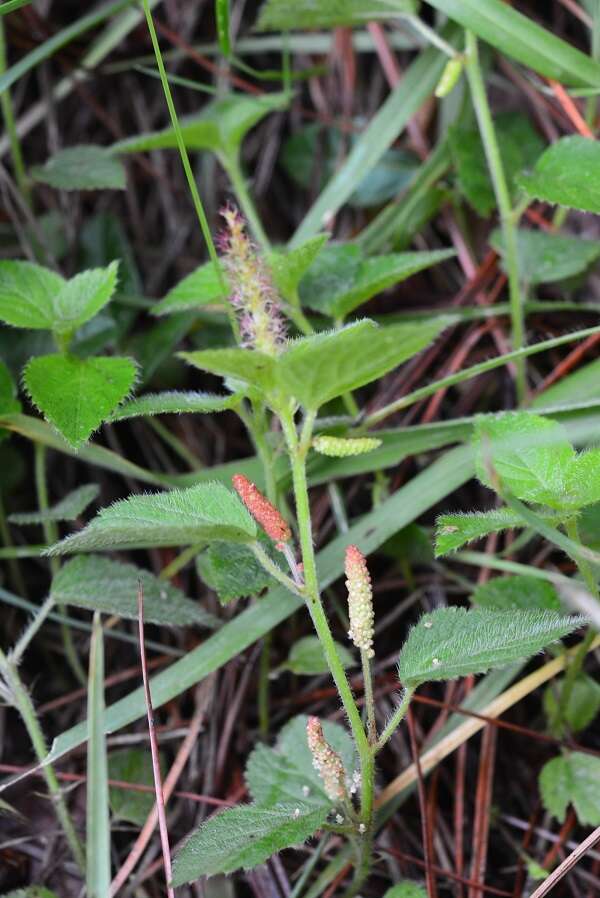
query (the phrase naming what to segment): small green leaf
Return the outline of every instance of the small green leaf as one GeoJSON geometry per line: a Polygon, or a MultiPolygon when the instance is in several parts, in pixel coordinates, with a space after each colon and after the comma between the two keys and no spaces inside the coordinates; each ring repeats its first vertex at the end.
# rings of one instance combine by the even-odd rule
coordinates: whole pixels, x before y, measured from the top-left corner
{"type": "Polygon", "coordinates": [[[121,563],[101,556],[90,555],[72,559],[62,566],[52,580],[51,593],[57,603],[97,611],[131,620],[138,620],[137,592],[140,582],[144,591],[144,618],[149,623],[166,626],[202,626],[213,630],[220,624],[215,617],[204,610],[197,602],[186,598],[182,592],[168,581],[159,579],[147,571],[130,564],[121,563]]]}
{"type": "Polygon", "coordinates": [[[580,823],[595,826],[600,825],[600,794],[597,786],[600,781],[600,758],[578,752],[574,752],[553,759],[544,765],[539,780],[543,804],[550,813],[560,821],[564,820],[568,805],[573,804],[580,823]]]}
{"type": "Polygon", "coordinates": [[[318,235],[309,239],[296,248],[286,252],[277,250],[271,253],[269,260],[273,281],[277,289],[285,299],[295,301],[300,282],[322,250],[328,239],[328,235],[318,235]]]}
{"type": "Polygon", "coordinates": [[[439,318],[426,323],[393,325],[379,328],[371,321],[364,320],[335,331],[330,331],[292,341],[290,348],[279,357],[277,363],[277,377],[283,387],[308,409],[314,409],[340,395],[358,388],[380,377],[419,352],[432,342],[447,325],[447,319],[439,318]]]}
{"type": "Polygon", "coordinates": [[[600,210],[600,147],[596,141],[576,135],[562,138],[549,146],[537,161],[531,173],[523,174],[518,178],[519,185],[530,198],[598,214],[600,210]]]}
{"type": "Polygon", "coordinates": [[[105,148],[93,145],[80,145],[58,151],[41,166],[35,166],[30,170],[33,179],[58,189],[71,190],[81,190],[126,189],[126,174],[123,164],[112,156],[105,148]]]}
{"type": "Polygon", "coordinates": [[[404,685],[415,687],[427,681],[455,679],[460,676],[484,672],[491,668],[500,667],[531,656],[584,624],[586,620],[579,616],[566,616],[543,610],[501,612],[484,609],[469,610],[453,607],[439,609],[425,616],[412,628],[400,654],[399,663],[399,678],[404,685]]]}
{"type": "Polygon", "coordinates": [[[371,21],[384,20],[406,14],[415,14],[417,7],[415,0],[327,0],[327,3],[315,4],[314,0],[267,0],[261,8],[260,15],[254,30],[261,31],[285,31],[295,29],[311,29],[361,25],[371,21]]]}
{"type": "Polygon", "coordinates": [[[384,898],[427,898],[427,890],[420,884],[408,881],[406,881],[395,885],[386,891],[384,898]]]}
{"type": "Polygon", "coordinates": [[[184,545],[189,545],[212,540],[239,542],[249,542],[256,539],[256,524],[236,495],[219,482],[200,483],[188,489],[153,494],[133,495],[101,510],[85,529],[64,539],[49,550],[48,554],[57,555],[73,552],[184,545]]]}
{"type": "MultiPolygon", "coordinates": [[[[282,668],[298,675],[315,675],[327,673],[329,669],[319,638],[315,636],[309,636],[299,639],[291,648],[287,660],[282,668]]],[[[345,669],[356,665],[356,661],[346,647],[336,642],[336,651],[345,669]]]]}
{"type": "MultiPolygon", "coordinates": [[[[206,305],[223,301],[222,287],[215,266],[211,261],[200,266],[184,278],[157,303],[151,308],[151,313],[157,316],[200,308],[206,305]]],[[[226,284],[226,275],[223,271],[223,278],[226,284]]]]}
{"type": "Polygon", "coordinates": [[[554,611],[560,611],[562,606],[557,592],[554,586],[547,581],[526,575],[515,575],[507,577],[496,577],[483,584],[478,585],[472,594],[472,601],[480,607],[498,611],[537,609],[544,609],[554,611]]]}
{"type": "Polygon", "coordinates": [[[95,612],[93,622],[92,638],[89,651],[88,698],[87,706],[89,731],[88,738],[86,803],[86,895],[90,898],[104,898],[110,892],[111,872],[108,772],[105,727],[104,666],[103,634],[100,614],[95,612]]]}
{"type": "Polygon", "coordinates": [[[577,510],[600,501],[600,449],[592,448],[576,455],[567,471],[563,504],[567,508],[572,508],[577,510]]]}
{"type": "Polygon", "coordinates": [[[24,371],[24,384],[33,402],[49,422],[54,426],[73,448],[79,448],[113,411],[129,392],[135,380],[136,370],[134,362],[127,358],[109,357],[79,359],[73,356],[51,355],[32,358],[24,371]]]}
{"type": "Polygon", "coordinates": [[[58,334],[70,334],[97,314],[110,300],[116,288],[118,269],[118,262],[114,261],[106,268],[100,268],[83,271],[65,283],[54,299],[54,318],[51,328],[58,334]]]}
{"type": "Polygon", "coordinates": [[[343,295],[351,291],[358,276],[362,261],[362,254],[360,248],[354,243],[342,243],[324,246],[301,279],[299,291],[302,304],[319,312],[330,314],[330,307],[331,297],[343,295]]]}
{"type": "Polygon", "coordinates": [[[0,359],[0,415],[18,414],[21,410],[21,405],[17,398],[17,390],[16,385],[8,368],[4,362],[0,359]]]}
{"type": "Polygon", "coordinates": [[[87,484],[73,491],[55,505],[44,511],[39,511],[12,514],[9,518],[10,522],[21,525],[38,524],[54,521],[71,521],[79,517],[82,513],[99,494],[100,490],[99,486],[95,484],[87,484]]]}
{"type": "Polygon", "coordinates": [[[232,348],[228,349],[203,350],[192,352],[184,352],[178,353],[179,357],[201,370],[224,377],[231,378],[262,390],[266,390],[274,384],[274,374],[275,362],[274,358],[258,351],[249,349],[232,348]]]}
{"type": "MultiPolygon", "coordinates": [[[[268,586],[273,584],[273,580],[259,563],[250,548],[242,544],[215,542],[199,555],[196,562],[199,575],[206,585],[216,592],[221,603],[226,604],[237,598],[256,595],[268,586]]],[[[272,555],[271,545],[264,544],[265,551],[272,555]]]]}
{"type": "MultiPolygon", "coordinates": [[[[576,733],[584,729],[593,721],[600,710],[600,684],[586,674],[580,674],[575,681],[567,705],[564,709],[564,717],[571,732],[576,733]]],[[[550,684],[544,693],[543,704],[545,713],[549,721],[554,724],[558,717],[560,695],[564,686],[564,679],[550,684]]]]}
{"type": "MultiPolygon", "coordinates": [[[[519,273],[522,280],[529,284],[550,283],[572,277],[584,271],[600,257],[600,241],[585,240],[581,238],[520,228],[517,232],[517,245],[519,261],[519,273]]],[[[490,237],[490,245],[504,258],[504,244],[501,230],[494,230],[490,237]]]]}
{"type": "Polygon", "coordinates": [[[0,319],[6,323],[21,328],[51,330],[54,322],[54,298],[67,283],[62,277],[51,270],[30,262],[6,260],[0,262],[0,319]]]}
{"type": "MultiPolygon", "coordinates": [[[[112,752],[108,756],[109,780],[137,785],[154,786],[152,760],[149,752],[138,748],[130,748],[112,752]]],[[[154,790],[148,791],[140,791],[113,786],[109,787],[109,800],[111,809],[115,818],[133,823],[141,827],[145,822],[153,807],[155,802],[154,790]]]]}
{"type": "Polygon", "coordinates": [[[136,417],[162,414],[207,413],[223,411],[236,407],[240,401],[240,397],[234,394],[230,395],[218,395],[200,392],[190,392],[169,391],[161,393],[150,393],[125,402],[110,416],[110,421],[119,421],[136,417]]]}
{"type": "Polygon", "coordinates": [[[447,514],[439,516],[436,521],[436,532],[435,555],[439,557],[458,549],[466,543],[479,539],[489,534],[513,528],[521,528],[525,526],[521,517],[515,512],[505,507],[484,512],[447,514]]]}
{"type": "Polygon", "coordinates": [[[326,820],[329,809],[325,804],[317,806],[299,802],[297,804],[283,805],[276,808],[264,808],[253,805],[244,805],[228,809],[212,817],[190,837],[175,857],[173,867],[173,883],[175,887],[195,880],[204,875],[209,876],[218,873],[229,873],[241,868],[250,869],[263,863],[272,855],[288,847],[301,846],[326,820]]]}

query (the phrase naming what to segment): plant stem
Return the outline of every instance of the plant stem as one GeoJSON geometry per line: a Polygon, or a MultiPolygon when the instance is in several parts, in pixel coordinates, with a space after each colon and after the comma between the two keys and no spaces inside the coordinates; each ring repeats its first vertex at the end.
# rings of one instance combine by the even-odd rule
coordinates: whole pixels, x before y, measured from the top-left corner
{"type": "Polygon", "coordinates": [[[252,198],[249,192],[244,174],[242,170],[237,151],[224,156],[218,156],[229,177],[238,201],[254,235],[265,252],[269,253],[271,249],[270,243],[264,229],[252,198]]]}
{"type": "Polygon", "coordinates": [[[290,577],[283,572],[267,553],[259,541],[250,544],[251,550],[263,568],[287,589],[295,595],[302,596],[304,593],[290,577]]]}
{"type": "Polygon", "coordinates": [[[11,664],[18,665],[19,661],[32,639],[54,607],[55,603],[53,596],[49,596],[40,607],[36,614],[27,627],[10,653],[8,658],[11,664]]]}
{"type": "MultiPolygon", "coordinates": [[[[7,89],[0,94],[0,103],[7,136],[9,140],[14,171],[16,182],[25,202],[29,205],[31,204],[31,195],[19,138],[15,121],[10,89],[7,89]]],[[[7,61],[4,19],[3,15],[0,19],[0,75],[6,71],[7,61]]]]}
{"type": "Polygon", "coordinates": [[[19,556],[19,549],[14,546],[9,526],[6,517],[4,503],[0,492],[0,537],[5,548],[4,551],[0,550],[0,558],[5,556],[8,560],[8,565],[13,588],[25,598],[27,595],[26,586],[17,559],[19,556]]]}
{"type": "Polygon", "coordinates": [[[379,752],[387,742],[405,716],[407,712],[410,702],[414,693],[414,689],[406,687],[402,694],[401,701],[380,736],[375,747],[375,753],[379,752]]]}
{"type": "Polygon", "coordinates": [[[183,550],[167,565],[162,569],[159,575],[159,579],[163,581],[169,581],[192,560],[201,550],[206,543],[202,542],[189,546],[183,550]]]}
{"type": "Polygon", "coordinates": [[[42,766],[42,772],[53,801],[57,816],[74,858],[83,873],[85,871],[85,856],[63,797],[57,777],[52,766],[45,763],[48,750],[31,698],[20,678],[16,664],[7,658],[0,648],[0,669],[10,689],[14,705],[21,717],[26,728],[38,761],[42,766]]]}
{"type": "MultiPolygon", "coordinates": [[[[474,107],[498,206],[504,246],[504,257],[508,277],[513,349],[519,349],[524,345],[525,335],[523,303],[519,270],[516,224],[506,177],[480,66],[477,39],[471,31],[466,31],[466,71],[474,107]]],[[[517,359],[516,364],[516,391],[519,404],[524,400],[526,392],[526,372],[524,359],[517,359]]]]}
{"type": "Polygon", "coordinates": [[[270,690],[269,685],[271,654],[272,631],[269,631],[263,638],[259,663],[259,675],[257,700],[259,725],[259,733],[264,741],[268,738],[270,726],[269,701],[270,690]]]}
{"type": "Polygon", "coordinates": [[[364,693],[365,704],[367,713],[367,732],[370,745],[374,745],[377,737],[376,732],[375,708],[373,690],[371,666],[370,658],[365,650],[361,649],[360,655],[363,675],[364,693]]]}

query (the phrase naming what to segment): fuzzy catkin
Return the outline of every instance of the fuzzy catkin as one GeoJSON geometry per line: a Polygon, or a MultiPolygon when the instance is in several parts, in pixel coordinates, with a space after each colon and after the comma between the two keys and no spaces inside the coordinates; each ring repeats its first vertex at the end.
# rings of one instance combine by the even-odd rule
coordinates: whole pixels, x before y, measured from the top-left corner
{"type": "Polygon", "coordinates": [[[335,802],[344,800],[347,794],[345,773],[343,763],[340,757],[325,740],[321,723],[319,718],[312,716],[307,720],[307,740],[313,759],[313,765],[323,781],[325,791],[330,800],[335,802]]]}
{"type": "Polygon", "coordinates": [[[346,550],[345,563],[346,585],[348,593],[348,603],[350,622],[349,637],[356,646],[366,653],[369,658],[373,657],[374,617],[371,580],[364,555],[355,545],[349,545],[346,550]]]}
{"type": "Polygon", "coordinates": [[[292,536],[290,527],[276,507],[268,500],[248,478],[241,474],[235,474],[232,479],[233,486],[248,510],[270,538],[276,542],[288,542],[292,536]]]}
{"type": "Polygon", "coordinates": [[[332,457],[346,457],[360,455],[371,451],[379,447],[382,442],[380,439],[367,437],[361,438],[345,438],[324,435],[313,438],[312,445],[317,453],[332,457]]]}

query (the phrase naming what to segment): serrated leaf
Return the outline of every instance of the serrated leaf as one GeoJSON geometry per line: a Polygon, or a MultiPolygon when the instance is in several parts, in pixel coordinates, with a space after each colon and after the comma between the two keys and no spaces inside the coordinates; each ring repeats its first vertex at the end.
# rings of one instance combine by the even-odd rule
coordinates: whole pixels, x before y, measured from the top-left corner
{"type": "Polygon", "coordinates": [[[212,817],[190,837],[175,857],[173,865],[173,883],[176,887],[204,875],[209,876],[218,873],[229,873],[241,868],[250,869],[264,862],[273,854],[289,847],[300,846],[325,822],[329,808],[324,805],[318,806],[299,803],[295,805],[285,805],[275,808],[264,808],[253,805],[245,805],[228,809],[212,817]]]}
{"type": "Polygon", "coordinates": [[[99,494],[101,488],[96,484],[88,484],[74,490],[57,503],[44,511],[39,511],[12,514],[9,518],[10,522],[20,525],[39,524],[55,521],[71,521],[79,517],[82,513],[99,494]]]}
{"type": "Polygon", "coordinates": [[[476,422],[474,436],[477,475],[483,484],[494,490],[497,486],[496,478],[519,499],[545,505],[558,510],[563,508],[567,499],[567,483],[575,452],[567,437],[564,428],[555,421],[523,412],[515,412],[496,417],[485,417],[476,422]]]}
{"type": "Polygon", "coordinates": [[[427,892],[425,888],[419,884],[413,882],[405,881],[395,885],[386,891],[384,898],[427,898],[427,892]]]}
{"type": "Polygon", "coordinates": [[[543,767],[539,780],[542,800],[547,810],[560,821],[564,820],[568,805],[573,804],[580,823],[595,826],[600,825],[600,794],[597,786],[600,781],[600,758],[578,752],[574,752],[567,755],[554,758],[543,767]]]}
{"type": "Polygon", "coordinates": [[[274,384],[275,359],[256,350],[233,348],[229,349],[203,350],[192,352],[182,352],[177,355],[200,370],[237,380],[265,391],[274,384]]]}
{"type": "MultiPolygon", "coordinates": [[[[108,771],[110,780],[138,785],[154,786],[152,760],[149,752],[138,748],[127,748],[122,750],[111,752],[108,757],[108,771]]],[[[113,786],[109,787],[109,800],[111,809],[115,818],[133,823],[141,827],[145,822],[155,803],[154,791],[140,791],[113,786]]]]}
{"type": "Polygon", "coordinates": [[[585,623],[585,619],[579,616],[565,616],[545,610],[500,612],[483,609],[469,610],[453,607],[439,609],[423,617],[412,629],[400,653],[399,664],[399,678],[405,686],[416,686],[428,681],[453,679],[462,676],[484,672],[491,668],[500,667],[536,654],[546,646],[557,641],[585,623]]]}
{"type": "Polygon", "coordinates": [[[200,483],[188,489],[151,494],[133,495],[102,510],[83,530],[64,539],[49,549],[49,555],[59,555],[73,552],[183,545],[189,545],[212,540],[247,542],[256,539],[256,524],[236,495],[219,482],[200,483]]]}
{"type": "Polygon", "coordinates": [[[24,261],[2,260],[0,264],[0,319],[8,324],[21,328],[51,330],[54,322],[54,298],[67,283],[60,275],[39,265],[24,261]]]}
{"type": "MultiPolygon", "coordinates": [[[[200,266],[184,278],[157,303],[151,308],[151,314],[158,316],[183,311],[187,311],[220,301],[224,300],[220,279],[213,263],[209,262],[200,266]]],[[[226,274],[223,270],[223,277],[225,284],[227,283],[226,274]]]]}
{"type": "Polygon", "coordinates": [[[255,27],[256,31],[281,31],[299,29],[329,28],[365,24],[371,21],[384,20],[404,14],[415,14],[417,7],[415,0],[327,0],[327,3],[319,4],[311,0],[266,0],[261,9],[258,21],[255,27]]]}
{"type": "Polygon", "coordinates": [[[41,166],[34,166],[30,172],[34,180],[47,184],[57,189],[72,190],[126,189],[126,175],[124,165],[103,147],[92,145],[80,145],[58,151],[41,166]]]}
{"type": "Polygon", "coordinates": [[[236,407],[240,401],[240,397],[234,394],[228,395],[218,395],[200,392],[167,391],[162,393],[150,393],[125,402],[110,416],[110,421],[119,421],[136,417],[163,414],[201,413],[208,413],[224,411],[236,407]]]}
{"type": "Polygon", "coordinates": [[[146,622],[166,626],[202,626],[214,630],[219,624],[217,618],[207,612],[196,602],[186,598],[182,592],[168,581],[159,579],[146,570],[100,556],[90,555],[72,559],[62,566],[52,580],[51,593],[57,603],[97,611],[137,621],[139,615],[137,601],[138,583],[142,584],[144,592],[144,617],[146,622]]]}
{"type": "Polygon", "coordinates": [[[466,543],[479,539],[491,533],[500,532],[506,529],[525,526],[521,517],[510,509],[506,508],[500,508],[482,512],[449,514],[439,516],[436,521],[436,531],[435,556],[439,557],[458,549],[466,543]]]}
{"type": "MultiPolygon", "coordinates": [[[[293,644],[283,668],[297,675],[316,675],[327,673],[329,669],[319,638],[315,636],[308,636],[300,639],[293,644]]],[[[356,666],[356,661],[346,647],[336,642],[335,644],[337,653],[344,668],[356,666]]]]}
{"type": "MultiPolygon", "coordinates": [[[[324,791],[322,779],[314,767],[312,756],[308,747],[306,728],[308,717],[300,714],[287,723],[280,731],[276,746],[272,748],[259,744],[250,755],[246,768],[245,776],[249,791],[254,801],[259,805],[270,807],[283,803],[293,804],[296,800],[311,805],[319,805],[331,809],[331,800],[324,791]]],[[[353,775],[355,762],[355,751],[351,738],[344,728],[337,724],[327,721],[322,721],[325,739],[341,757],[349,781],[353,775]]]]}
{"type": "Polygon", "coordinates": [[[24,372],[24,383],[31,399],[47,420],[54,426],[73,448],[79,448],[112,412],[131,390],[136,376],[136,365],[129,358],[105,357],[80,359],[74,356],[51,355],[37,357],[30,360],[24,372]]]}
{"type": "Polygon", "coordinates": [[[579,509],[600,501],[600,449],[593,448],[577,454],[568,469],[565,480],[565,495],[563,499],[563,506],[568,508],[579,509]]]}
{"type": "Polygon", "coordinates": [[[110,300],[116,288],[118,271],[118,262],[114,261],[106,268],[100,268],[84,271],[67,281],[55,296],[53,301],[54,317],[52,328],[58,334],[70,334],[97,314],[110,300]]]}
{"type": "Polygon", "coordinates": [[[543,609],[557,611],[561,611],[561,603],[555,587],[547,581],[526,575],[515,575],[507,577],[496,577],[476,587],[472,595],[472,601],[480,607],[497,611],[537,609],[543,609]]]}
{"type": "MultiPolygon", "coordinates": [[[[584,271],[600,257],[600,241],[586,240],[582,238],[520,228],[517,232],[517,246],[519,262],[519,274],[522,280],[530,285],[560,281],[574,276],[584,271]]],[[[494,230],[490,237],[490,245],[504,258],[504,241],[500,230],[494,230]]]]}
{"type": "MultiPolygon", "coordinates": [[[[565,720],[571,732],[576,733],[584,729],[593,721],[600,710],[600,684],[586,674],[580,674],[575,681],[567,704],[563,711],[565,720]]],[[[558,715],[560,695],[564,686],[564,680],[551,683],[544,692],[543,703],[545,713],[551,724],[557,720],[558,715]]]]}
{"type": "MultiPolygon", "coordinates": [[[[251,550],[242,544],[216,542],[208,547],[197,559],[197,570],[202,580],[216,592],[221,603],[226,604],[237,598],[256,595],[275,582],[259,563],[251,550]]],[[[265,550],[271,555],[271,546],[264,545],[265,550]]]]}
{"type": "Polygon", "coordinates": [[[272,252],[269,257],[269,263],[271,270],[273,281],[277,289],[284,298],[293,301],[296,297],[300,282],[322,250],[328,239],[328,235],[318,235],[309,239],[296,248],[286,252],[277,250],[272,252]]]}
{"type": "Polygon", "coordinates": [[[16,385],[8,368],[4,362],[0,359],[0,415],[18,414],[21,410],[21,405],[17,398],[17,390],[16,385]]]}
{"type": "Polygon", "coordinates": [[[549,146],[536,162],[532,172],[522,174],[518,179],[518,184],[528,197],[550,203],[595,213],[600,213],[600,147],[596,141],[575,135],[562,138],[549,146]]]}
{"type": "Polygon", "coordinates": [[[447,325],[447,319],[440,318],[426,323],[393,325],[379,328],[371,321],[365,320],[347,326],[337,331],[330,331],[293,341],[288,350],[277,359],[277,377],[282,386],[306,408],[315,409],[334,398],[364,385],[380,377],[419,352],[432,342],[447,325]]]}

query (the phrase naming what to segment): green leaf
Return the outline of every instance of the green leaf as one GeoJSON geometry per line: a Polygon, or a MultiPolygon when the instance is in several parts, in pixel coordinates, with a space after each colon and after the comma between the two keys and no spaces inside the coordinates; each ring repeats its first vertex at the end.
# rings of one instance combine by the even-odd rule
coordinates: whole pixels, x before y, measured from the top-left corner
{"type": "Polygon", "coordinates": [[[531,408],[542,408],[546,409],[576,403],[583,403],[600,398],[600,359],[595,359],[552,385],[534,398],[531,403],[531,408]]]}
{"type": "MultiPolygon", "coordinates": [[[[157,303],[150,310],[152,314],[157,316],[195,309],[218,302],[222,303],[224,298],[220,281],[215,266],[211,261],[200,266],[184,278],[157,303]]],[[[223,271],[223,278],[226,284],[226,275],[223,271]]]]}
{"type": "MultiPolygon", "coordinates": [[[[600,710],[600,684],[586,674],[580,674],[575,681],[567,704],[564,710],[564,717],[570,731],[576,733],[586,728],[593,721],[600,710]]],[[[564,684],[564,679],[548,685],[544,693],[543,701],[544,711],[551,724],[559,718],[559,702],[564,684]]]]}
{"type": "Polygon", "coordinates": [[[426,323],[393,325],[379,328],[371,321],[365,320],[347,326],[337,331],[330,331],[292,341],[289,349],[277,359],[277,376],[282,386],[306,408],[314,409],[340,395],[358,388],[380,377],[419,352],[432,342],[447,325],[447,319],[439,318],[426,323]]]}
{"type": "Polygon", "coordinates": [[[186,598],[182,592],[166,580],[160,580],[149,572],[133,565],[117,562],[101,556],[90,555],[74,558],[61,567],[52,580],[51,593],[57,603],[97,611],[127,619],[138,620],[137,600],[138,584],[142,585],[144,592],[144,617],[146,622],[166,626],[202,626],[214,630],[219,624],[218,620],[202,608],[197,602],[186,598]]]}
{"type": "Polygon", "coordinates": [[[596,141],[579,136],[569,136],[561,139],[549,147],[538,160],[532,172],[521,175],[518,181],[519,185],[530,198],[598,214],[600,210],[600,147],[596,141]]]}
{"type": "Polygon", "coordinates": [[[565,480],[565,496],[563,500],[564,507],[577,510],[600,501],[600,449],[593,448],[576,455],[568,469],[565,480]]]}
{"type": "Polygon", "coordinates": [[[24,371],[24,384],[33,402],[49,422],[54,426],[73,448],[79,448],[113,411],[129,392],[135,380],[136,370],[134,362],[127,358],[109,357],[81,359],[73,356],[51,355],[32,358],[24,371]]]}
{"type": "Polygon", "coordinates": [[[17,398],[17,390],[16,385],[8,368],[4,362],[0,359],[0,414],[4,415],[17,414],[21,412],[21,405],[17,398]]]}
{"type": "Polygon", "coordinates": [[[521,517],[510,509],[501,508],[483,512],[447,514],[439,516],[436,521],[436,532],[435,555],[439,557],[458,549],[466,543],[479,539],[491,533],[500,532],[506,529],[521,528],[525,526],[521,517]]]}
{"type": "Polygon", "coordinates": [[[560,821],[564,820],[568,805],[573,804],[580,823],[595,826],[600,825],[600,798],[598,787],[600,780],[600,758],[578,752],[574,752],[564,756],[557,757],[545,764],[540,775],[539,782],[543,804],[550,813],[560,821]]]}
{"type": "Polygon", "coordinates": [[[54,298],[67,283],[62,277],[51,270],[30,262],[20,261],[4,261],[0,262],[0,319],[8,324],[21,328],[50,330],[53,326],[55,316],[54,311],[54,298]]]}
{"type": "Polygon", "coordinates": [[[524,610],[531,609],[560,611],[562,606],[557,591],[551,583],[529,575],[516,575],[508,577],[497,577],[477,586],[472,595],[472,601],[480,607],[496,611],[506,611],[514,609],[524,610]]]}
{"type": "Polygon", "coordinates": [[[404,685],[414,687],[428,681],[453,679],[462,676],[484,672],[491,668],[501,667],[538,653],[546,646],[557,641],[585,623],[585,619],[579,616],[567,617],[547,610],[514,611],[506,612],[483,609],[469,610],[454,607],[439,609],[423,617],[412,629],[400,653],[399,664],[399,678],[404,685]]]}
{"type": "Polygon", "coordinates": [[[74,490],[53,506],[44,511],[39,511],[12,514],[9,518],[9,522],[21,525],[38,524],[54,521],[71,521],[79,517],[82,513],[94,500],[99,495],[100,489],[97,484],[88,484],[74,490]]]}
{"type": "Polygon", "coordinates": [[[173,883],[175,887],[202,877],[219,873],[229,873],[241,868],[250,869],[263,863],[272,855],[288,847],[301,846],[326,820],[329,808],[323,805],[317,806],[299,802],[295,804],[283,805],[276,808],[264,808],[253,805],[244,805],[228,809],[212,817],[189,838],[174,859],[173,868],[173,883]]]}
{"type": "Polygon", "coordinates": [[[200,370],[236,380],[258,388],[265,391],[274,384],[274,374],[275,362],[274,358],[256,350],[248,349],[232,348],[228,349],[203,350],[192,352],[179,352],[178,356],[200,370]]]}
{"type": "Polygon", "coordinates": [[[568,478],[576,453],[568,440],[564,428],[556,422],[546,418],[524,412],[517,412],[494,418],[490,417],[482,418],[476,422],[474,436],[477,475],[483,484],[497,490],[498,484],[495,478],[499,478],[500,488],[507,487],[514,496],[525,501],[543,504],[555,509],[562,509],[566,500],[568,478]]]}
{"type": "Polygon", "coordinates": [[[183,490],[132,496],[101,510],[85,529],[64,539],[49,550],[48,554],[59,555],[72,552],[187,545],[213,540],[222,540],[236,542],[249,542],[256,539],[256,524],[237,496],[220,483],[208,482],[183,490]]]}
{"type": "Polygon", "coordinates": [[[89,730],[87,762],[86,817],[86,894],[91,898],[104,898],[109,893],[111,880],[109,804],[108,797],[108,772],[104,716],[105,712],[104,685],[104,658],[103,635],[100,613],[95,612],[89,658],[88,695],[88,714],[89,730]]]}
{"type": "Polygon", "coordinates": [[[41,166],[34,166],[31,170],[31,176],[36,180],[58,189],[71,190],[81,190],[126,189],[126,175],[124,165],[112,156],[103,147],[91,145],[80,145],[58,151],[41,166]]]}
{"type": "Polygon", "coordinates": [[[42,886],[33,885],[25,888],[15,890],[8,893],[4,893],[0,898],[59,898],[56,893],[42,886]]]}
{"type": "Polygon", "coordinates": [[[307,240],[295,249],[287,251],[275,251],[270,254],[269,260],[273,281],[277,289],[284,298],[291,301],[295,301],[300,282],[320,254],[328,239],[328,235],[318,235],[307,240]]]}
{"type": "Polygon", "coordinates": [[[427,891],[423,886],[417,883],[406,881],[395,885],[386,891],[384,898],[427,898],[427,891]]]}
{"type": "MultiPolygon", "coordinates": [[[[572,277],[584,271],[600,257],[600,241],[595,241],[527,229],[518,229],[517,234],[517,245],[519,260],[519,275],[526,284],[550,283],[572,277]]],[[[490,244],[504,259],[504,245],[501,230],[494,230],[490,237],[490,244]]]]}
{"type": "Polygon", "coordinates": [[[418,8],[415,0],[327,0],[327,3],[315,4],[313,0],[267,0],[262,6],[255,30],[259,31],[284,31],[296,29],[312,29],[362,25],[371,21],[384,20],[406,14],[414,14],[418,8]]]}
{"type": "Polygon", "coordinates": [[[80,273],[65,283],[54,299],[54,317],[52,328],[57,334],[69,334],[96,315],[109,302],[117,286],[118,262],[114,261],[106,268],[91,269],[80,273]]]}
{"type": "MultiPolygon", "coordinates": [[[[207,585],[216,592],[221,603],[226,604],[237,598],[256,595],[268,586],[273,584],[273,580],[256,559],[251,549],[242,544],[218,542],[210,545],[197,559],[197,569],[200,577],[207,585]]],[[[272,555],[271,546],[264,544],[264,549],[272,555]]]]}
{"type": "MultiPolygon", "coordinates": [[[[259,805],[271,807],[284,803],[292,804],[297,801],[311,805],[323,805],[328,811],[331,807],[331,800],[324,791],[322,779],[314,767],[312,756],[308,747],[306,728],[308,717],[300,714],[287,723],[279,733],[276,746],[271,748],[259,743],[249,757],[245,774],[247,785],[254,802],[259,805]]],[[[340,755],[349,782],[355,770],[355,752],[352,740],[346,730],[338,724],[327,721],[322,721],[324,736],[333,749],[340,755]]]]}
{"type": "MultiPolygon", "coordinates": [[[[109,780],[137,785],[154,786],[152,760],[149,752],[138,748],[130,748],[112,752],[108,756],[109,780]]],[[[140,827],[144,824],[154,805],[155,799],[154,791],[140,791],[113,786],[109,787],[109,800],[111,809],[115,818],[133,823],[140,827]]]]}
{"type": "Polygon", "coordinates": [[[202,413],[209,413],[223,411],[234,408],[240,403],[240,397],[234,394],[228,395],[218,395],[200,392],[166,391],[168,392],[146,394],[123,403],[110,417],[110,421],[119,421],[136,417],[163,414],[202,413]]]}
{"type": "MultiPolygon", "coordinates": [[[[288,670],[297,675],[317,675],[327,673],[329,669],[319,638],[315,636],[308,636],[300,639],[291,647],[287,660],[281,668],[288,670]]],[[[344,668],[356,666],[356,661],[346,647],[336,642],[336,650],[344,668]]]]}
{"type": "Polygon", "coordinates": [[[358,276],[362,261],[362,254],[360,248],[354,243],[329,244],[320,251],[302,278],[300,284],[299,292],[302,304],[320,312],[330,314],[330,297],[342,296],[351,291],[358,276]]]}

